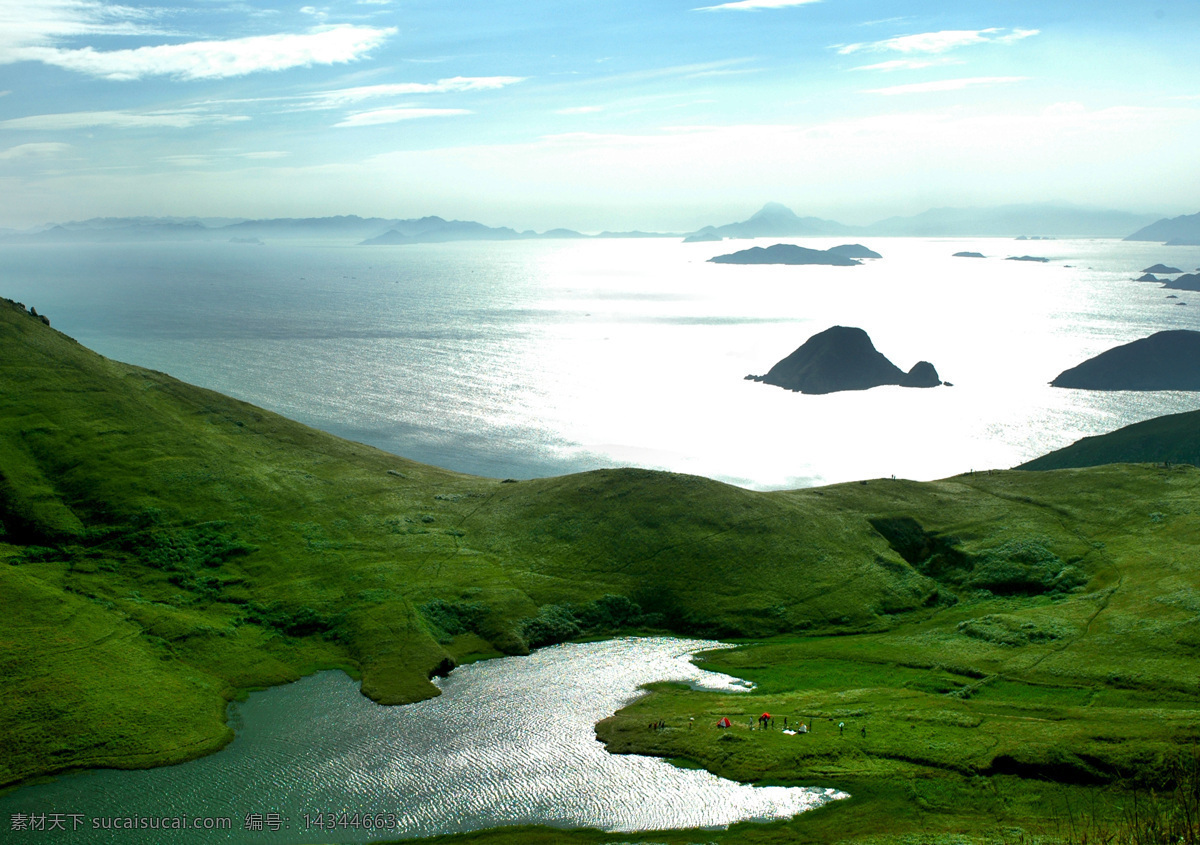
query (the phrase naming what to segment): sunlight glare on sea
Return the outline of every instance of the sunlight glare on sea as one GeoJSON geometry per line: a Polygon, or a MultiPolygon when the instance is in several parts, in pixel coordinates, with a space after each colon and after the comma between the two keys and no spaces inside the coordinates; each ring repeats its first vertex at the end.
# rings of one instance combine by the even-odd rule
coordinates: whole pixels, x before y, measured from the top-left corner
{"type": "MultiPolygon", "coordinates": [[[[686,244],[670,239],[486,242],[381,247],[268,245],[11,247],[0,249],[9,296],[34,305],[61,329],[100,352],[245,399],[314,426],[427,463],[494,477],[541,477],[606,466],[632,465],[699,474],[754,488],[793,487],[889,475],[926,480],[975,469],[1009,467],[1077,440],[1150,417],[1200,407],[1195,393],[1077,392],[1047,386],[1058,373],[1110,347],[1170,328],[1200,328],[1200,300],[1182,307],[1157,285],[1131,281],[1159,260],[1189,270],[1200,265],[1200,248],[1102,240],[1058,240],[862,238],[884,257],[856,267],[715,265],[707,258],[773,240],[686,244]],[[901,370],[928,359],[953,386],[922,390],[893,387],[809,397],[743,379],[764,372],[812,335],[834,325],[859,326],[901,370]],[[1028,253],[1051,259],[1046,263],[1003,260],[1028,253]],[[985,259],[952,257],[967,250],[983,252],[985,259]]],[[[847,239],[802,239],[804,245],[823,249],[847,239]]]]}

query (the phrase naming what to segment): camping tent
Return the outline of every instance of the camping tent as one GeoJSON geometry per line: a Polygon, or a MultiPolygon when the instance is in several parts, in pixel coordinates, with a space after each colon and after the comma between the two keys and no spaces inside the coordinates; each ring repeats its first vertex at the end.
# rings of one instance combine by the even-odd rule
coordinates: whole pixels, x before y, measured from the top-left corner
{"type": "Polygon", "coordinates": [[[731,722],[727,717],[723,717],[717,724],[717,727],[722,728],[727,728],[731,726],[731,722]]]}

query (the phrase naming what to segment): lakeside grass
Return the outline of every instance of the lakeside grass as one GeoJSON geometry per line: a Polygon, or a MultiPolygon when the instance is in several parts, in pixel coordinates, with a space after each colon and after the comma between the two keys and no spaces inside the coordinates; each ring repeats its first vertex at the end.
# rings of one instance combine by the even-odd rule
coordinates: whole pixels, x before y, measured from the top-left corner
{"type": "Polygon", "coordinates": [[[404,704],[437,693],[427,678],[460,662],[523,652],[547,638],[636,630],[735,638],[741,648],[706,655],[704,665],[757,683],[749,695],[725,696],[659,685],[596,729],[611,751],[655,754],[748,782],[837,786],[854,796],[786,823],[626,837],[592,832],[506,830],[463,836],[463,841],[939,841],[1022,841],[1053,836],[1081,806],[1118,820],[1135,790],[1169,789],[1173,759],[1200,741],[1200,520],[1200,472],[1189,466],[1118,465],[1053,471],[981,473],[926,483],[889,479],[762,494],[691,476],[640,470],[607,470],[513,483],[452,473],[334,438],[241,402],[93,354],[14,305],[0,304],[0,588],[6,619],[0,631],[0,788],[76,768],[160,766],[212,752],[230,739],[224,705],[244,693],[330,667],[346,668],[375,701],[404,704]],[[747,719],[765,710],[817,726],[808,737],[746,729],[747,719]],[[735,723],[726,733],[713,726],[725,714],[735,723]]]}

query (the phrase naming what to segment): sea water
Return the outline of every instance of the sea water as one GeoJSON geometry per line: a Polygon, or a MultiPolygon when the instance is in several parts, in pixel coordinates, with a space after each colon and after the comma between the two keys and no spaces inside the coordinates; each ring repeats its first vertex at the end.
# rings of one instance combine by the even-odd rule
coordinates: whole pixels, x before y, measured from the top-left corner
{"type": "MultiPolygon", "coordinates": [[[[1131,281],[1158,261],[1191,271],[1200,265],[1200,248],[1101,240],[916,239],[871,237],[865,243],[884,256],[856,267],[715,265],[708,257],[770,241],[683,244],[675,239],[485,242],[387,247],[215,244],[0,247],[0,294],[37,307],[54,325],[99,352],[246,400],[322,429],[431,464],[494,477],[526,478],[628,464],[703,475],[754,488],[784,488],[891,475],[926,480],[987,467],[1009,467],[1085,437],[1151,417],[1200,407],[1192,392],[1091,392],[1048,387],[1056,374],[1102,351],[1164,329],[1200,328],[1200,296],[1131,281]],[[879,350],[905,371],[919,360],[930,360],[953,386],[922,390],[890,387],[809,397],[743,379],[766,371],[812,335],[833,325],[861,326],[879,350]],[[1046,264],[1004,260],[1027,252],[1050,259],[1046,264]],[[985,259],[952,257],[958,251],[981,251],[985,259]]],[[[805,238],[803,245],[826,248],[838,241],[805,238]]]]}
{"type": "MultiPolygon", "coordinates": [[[[382,707],[361,696],[356,682],[339,672],[323,672],[293,684],[252,694],[245,703],[233,705],[237,738],[217,754],[180,765],[141,771],[94,771],[0,795],[0,815],[7,828],[13,816],[60,816],[63,830],[25,833],[29,839],[86,845],[254,842],[271,843],[353,842],[458,832],[522,823],[623,831],[726,826],[739,821],[785,819],[845,794],[821,787],[753,787],[642,755],[610,755],[595,737],[594,725],[637,695],[639,684],[669,680],[716,692],[745,692],[745,682],[695,666],[688,655],[721,643],[663,638],[627,638],[603,642],[552,646],[527,657],[505,658],[461,667],[439,682],[442,696],[405,707],[382,707]],[[104,829],[108,821],[184,819],[201,830],[104,829]]],[[[734,718],[741,741],[756,741],[745,725],[757,715],[733,696],[699,700],[694,722],[678,716],[665,728],[715,742],[723,733],[715,724],[723,715],[734,718]]],[[[794,735],[797,744],[816,740],[794,735]]]]}

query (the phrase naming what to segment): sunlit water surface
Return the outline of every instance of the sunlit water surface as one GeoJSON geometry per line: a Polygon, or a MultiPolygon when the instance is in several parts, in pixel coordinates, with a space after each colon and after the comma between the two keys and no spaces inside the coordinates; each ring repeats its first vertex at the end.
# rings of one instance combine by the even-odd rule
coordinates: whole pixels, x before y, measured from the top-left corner
{"type": "MultiPolygon", "coordinates": [[[[697,668],[688,655],[720,643],[662,638],[631,638],[551,647],[527,657],[499,659],[458,668],[439,683],[443,696],[405,707],[382,707],[360,695],[357,683],[339,672],[326,672],[259,693],[231,709],[238,737],[219,753],[182,765],[143,771],[95,771],[0,796],[0,816],[7,826],[13,813],[76,813],[84,817],[84,826],[58,835],[27,833],[38,840],[80,843],[353,842],[454,832],[527,823],[624,831],[725,826],[739,821],[784,819],[843,795],[825,788],[752,787],[648,757],[609,754],[595,738],[594,725],[634,697],[639,685],[657,681],[681,681],[699,689],[729,692],[747,689],[738,679],[697,668]],[[92,818],[142,816],[232,819],[232,832],[93,831],[92,818]],[[386,832],[309,826],[319,813],[395,814],[396,824],[386,832]],[[278,814],[280,830],[246,831],[248,814],[278,814]]],[[[717,734],[716,717],[698,714],[697,724],[669,727],[717,734]]],[[[756,714],[729,712],[740,721],[756,714]]]]}
{"type": "MultiPolygon", "coordinates": [[[[1200,265],[1200,248],[1104,240],[1058,240],[867,238],[883,259],[850,268],[713,265],[707,259],[754,243],[683,244],[675,240],[540,241],[367,247],[270,245],[0,247],[1,294],[34,305],[60,328],[105,355],[160,370],[419,461],[495,477],[534,477],[616,465],[634,465],[700,474],[758,488],[786,487],[891,475],[930,480],[975,468],[1011,466],[1079,439],[1156,415],[1200,408],[1196,393],[1076,391],[1048,387],[1056,374],[1106,349],[1167,328],[1200,328],[1200,298],[1131,280],[1159,261],[1190,271],[1200,265]],[[902,370],[928,359],[954,387],[922,390],[891,387],[810,397],[743,380],[747,373],[762,374],[815,333],[837,324],[859,326],[902,370]],[[1002,260],[1026,252],[1051,259],[1045,264],[1002,260]],[[987,259],[953,258],[962,249],[983,252],[987,259]]],[[[804,239],[805,246],[826,247],[836,240],[804,239]]]]}

